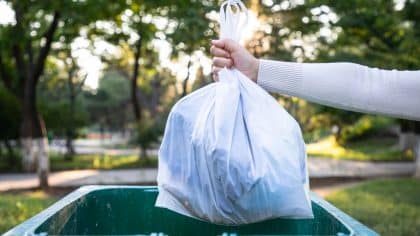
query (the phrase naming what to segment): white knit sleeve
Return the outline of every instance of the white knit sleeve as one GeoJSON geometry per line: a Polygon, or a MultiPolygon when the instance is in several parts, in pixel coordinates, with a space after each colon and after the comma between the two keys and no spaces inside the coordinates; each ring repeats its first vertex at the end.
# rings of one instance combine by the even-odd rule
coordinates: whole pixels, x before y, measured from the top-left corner
{"type": "Polygon", "coordinates": [[[266,90],[303,98],[318,103],[325,105],[343,109],[368,113],[388,115],[390,116],[420,121],[420,71],[410,71],[382,70],[368,67],[352,63],[303,63],[283,62],[267,60],[260,60],[257,83],[266,90]]]}

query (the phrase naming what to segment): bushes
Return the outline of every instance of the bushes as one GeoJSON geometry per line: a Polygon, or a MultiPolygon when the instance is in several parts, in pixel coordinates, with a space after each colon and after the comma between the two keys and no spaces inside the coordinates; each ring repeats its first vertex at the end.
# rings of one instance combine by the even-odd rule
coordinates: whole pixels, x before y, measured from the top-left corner
{"type": "Polygon", "coordinates": [[[361,117],[356,121],[352,124],[343,126],[336,135],[337,141],[342,145],[350,141],[354,141],[363,138],[381,130],[383,130],[393,124],[394,120],[390,118],[379,116],[375,116],[365,115],[361,117]]]}
{"type": "Polygon", "coordinates": [[[162,135],[164,128],[160,119],[157,118],[153,119],[148,117],[144,117],[137,125],[137,132],[135,141],[140,145],[141,149],[141,157],[146,158],[147,156],[146,150],[149,149],[152,144],[158,142],[161,135],[162,135]]]}
{"type": "Polygon", "coordinates": [[[372,138],[349,142],[345,145],[340,145],[334,136],[330,136],[315,143],[307,144],[307,152],[309,156],[326,157],[336,159],[347,160],[370,161],[413,161],[413,155],[409,153],[399,150],[395,146],[397,139],[393,138],[372,138]]]}

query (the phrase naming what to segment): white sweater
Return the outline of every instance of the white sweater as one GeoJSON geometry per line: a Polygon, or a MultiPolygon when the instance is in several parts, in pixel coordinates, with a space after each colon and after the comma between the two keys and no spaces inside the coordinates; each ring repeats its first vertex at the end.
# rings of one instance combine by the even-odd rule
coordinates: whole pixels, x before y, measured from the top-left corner
{"type": "Polygon", "coordinates": [[[382,70],[368,67],[352,63],[303,63],[285,62],[266,60],[260,60],[257,83],[262,87],[268,91],[302,98],[325,105],[343,109],[368,113],[381,114],[401,118],[420,121],[420,71],[410,71],[382,70]]]}

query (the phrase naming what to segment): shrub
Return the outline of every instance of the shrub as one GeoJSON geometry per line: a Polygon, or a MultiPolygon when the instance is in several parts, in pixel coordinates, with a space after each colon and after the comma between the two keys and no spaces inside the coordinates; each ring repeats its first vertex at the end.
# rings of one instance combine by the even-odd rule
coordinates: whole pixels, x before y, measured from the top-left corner
{"type": "Polygon", "coordinates": [[[352,141],[368,136],[393,124],[394,120],[390,118],[379,116],[374,116],[364,115],[354,123],[343,127],[338,134],[337,140],[340,144],[344,144],[350,141],[352,141]]]}

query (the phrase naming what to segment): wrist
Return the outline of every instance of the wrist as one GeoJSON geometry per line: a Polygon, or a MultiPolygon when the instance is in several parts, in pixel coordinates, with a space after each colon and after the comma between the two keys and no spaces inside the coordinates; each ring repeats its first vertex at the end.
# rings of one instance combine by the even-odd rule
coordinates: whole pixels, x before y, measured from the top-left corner
{"type": "Polygon", "coordinates": [[[300,94],[303,86],[303,63],[289,62],[276,61],[272,60],[260,59],[259,62],[259,66],[257,78],[257,84],[263,88],[268,91],[275,92],[288,95],[293,95],[300,94]]]}

